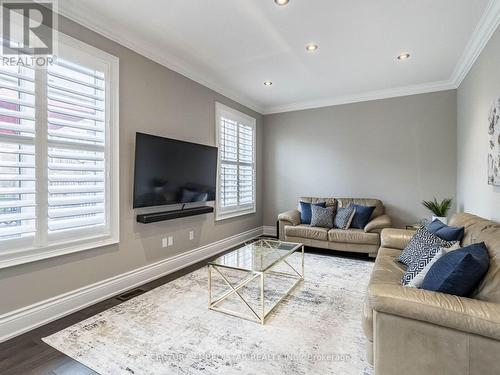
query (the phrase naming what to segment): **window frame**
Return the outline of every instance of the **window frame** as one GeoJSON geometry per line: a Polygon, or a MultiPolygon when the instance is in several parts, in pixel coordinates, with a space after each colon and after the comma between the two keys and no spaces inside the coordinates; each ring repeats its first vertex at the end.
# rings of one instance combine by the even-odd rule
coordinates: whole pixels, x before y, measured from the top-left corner
{"type": "MultiPolygon", "coordinates": [[[[256,213],[257,191],[256,192],[257,169],[257,134],[256,119],[221,103],[216,102],[215,119],[215,125],[216,147],[218,148],[217,167],[217,187],[215,215],[215,220],[218,221],[251,214],[256,213]],[[252,204],[243,205],[239,205],[234,208],[225,208],[221,207],[220,187],[221,167],[222,162],[220,148],[220,133],[221,119],[224,115],[232,120],[252,128],[253,142],[253,159],[252,163],[240,162],[239,160],[235,162],[236,166],[252,164],[253,174],[252,188],[253,200],[252,204]]],[[[237,194],[239,202],[239,180],[238,183],[238,192],[237,194]]]]}
{"type": "MultiPolygon", "coordinates": [[[[106,222],[105,230],[98,234],[82,231],[82,237],[66,239],[62,235],[59,241],[55,241],[43,246],[36,242],[24,247],[17,246],[11,249],[0,243],[0,269],[68,254],[116,244],[120,241],[119,188],[119,58],[64,34],[59,32],[58,37],[59,48],[58,52],[62,58],[81,63],[88,67],[104,70],[106,86],[105,91],[105,148],[106,204],[105,208],[106,222]]],[[[47,85],[35,95],[36,111],[39,107],[47,114],[47,85]]],[[[47,157],[48,147],[39,149],[40,145],[35,133],[35,163],[40,163],[39,159],[47,157]]],[[[41,191],[37,188],[35,197],[36,204],[47,203],[47,190],[41,191]]],[[[43,118],[38,126],[42,128],[41,132],[46,132],[48,119],[43,118]]],[[[46,173],[41,173],[42,178],[47,178],[46,173]]],[[[41,235],[37,230],[35,238],[41,235]]],[[[46,220],[47,218],[37,218],[37,220],[46,220]]],[[[41,144],[46,146],[45,140],[41,144]]],[[[15,242],[8,241],[15,246],[15,242]]]]}

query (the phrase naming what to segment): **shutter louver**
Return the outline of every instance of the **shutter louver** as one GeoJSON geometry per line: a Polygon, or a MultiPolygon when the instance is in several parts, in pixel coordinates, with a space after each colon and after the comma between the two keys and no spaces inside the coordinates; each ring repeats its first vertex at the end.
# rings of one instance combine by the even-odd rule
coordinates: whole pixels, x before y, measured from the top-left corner
{"type": "Polygon", "coordinates": [[[106,193],[105,135],[105,83],[103,74],[89,70],[77,65],[58,59],[56,64],[49,67],[48,72],[48,226],[49,234],[65,230],[73,230],[106,225],[106,193]]]}
{"type": "Polygon", "coordinates": [[[218,209],[222,212],[231,213],[252,210],[255,206],[255,127],[239,120],[238,116],[231,116],[231,113],[222,113],[218,117],[219,175],[218,209]]]}
{"type": "Polygon", "coordinates": [[[238,183],[239,187],[239,201],[241,205],[253,204],[254,199],[253,195],[254,185],[253,165],[254,157],[254,147],[253,128],[247,125],[241,124],[239,126],[239,160],[241,164],[239,167],[238,183]],[[242,164],[244,163],[249,163],[246,165],[242,164]]]}
{"type": "Polygon", "coordinates": [[[23,238],[28,236],[33,237],[36,231],[35,164],[34,136],[35,132],[35,90],[34,86],[35,74],[33,70],[23,67],[5,66],[0,69],[0,241],[23,238]]]}

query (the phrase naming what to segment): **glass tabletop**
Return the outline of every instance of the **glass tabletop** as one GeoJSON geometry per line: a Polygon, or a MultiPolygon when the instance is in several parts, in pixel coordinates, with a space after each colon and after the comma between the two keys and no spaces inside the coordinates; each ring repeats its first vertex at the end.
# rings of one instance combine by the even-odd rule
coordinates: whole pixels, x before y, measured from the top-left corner
{"type": "Polygon", "coordinates": [[[303,246],[299,243],[282,242],[284,241],[262,239],[244,246],[217,258],[213,261],[208,263],[212,265],[242,270],[260,272],[264,272],[303,246]]]}

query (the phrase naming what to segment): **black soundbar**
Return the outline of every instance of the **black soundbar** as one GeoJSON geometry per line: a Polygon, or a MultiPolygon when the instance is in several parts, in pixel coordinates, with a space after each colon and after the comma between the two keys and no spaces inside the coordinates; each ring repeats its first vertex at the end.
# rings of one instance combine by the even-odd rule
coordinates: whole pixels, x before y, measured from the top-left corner
{"type": "Polygon", "coordinates": [[[213,212],[214,208],[210,206],[203,206],[201,207],[196,207],[178,210],[160,212],[145,214],[141,214],[137,215],[137,222],[145,224],[150,223],[163,221],[175,219],[185,217],[198,215],[213,212]]]}

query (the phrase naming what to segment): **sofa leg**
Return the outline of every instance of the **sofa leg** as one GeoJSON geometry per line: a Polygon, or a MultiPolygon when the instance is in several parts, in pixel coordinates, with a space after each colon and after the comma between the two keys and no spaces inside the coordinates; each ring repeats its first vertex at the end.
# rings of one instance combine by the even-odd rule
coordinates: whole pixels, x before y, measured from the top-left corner
{"type": "Polygon", "coordinates": [[[371,258],[376,258],[377,257],[377,253],[370,253],[367,255],[371,258]]]}

